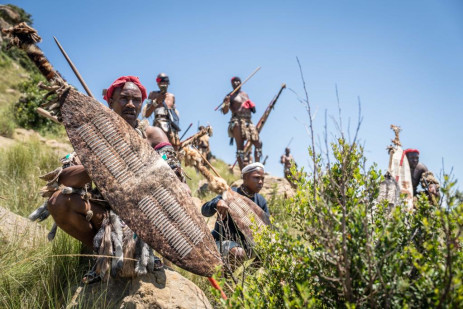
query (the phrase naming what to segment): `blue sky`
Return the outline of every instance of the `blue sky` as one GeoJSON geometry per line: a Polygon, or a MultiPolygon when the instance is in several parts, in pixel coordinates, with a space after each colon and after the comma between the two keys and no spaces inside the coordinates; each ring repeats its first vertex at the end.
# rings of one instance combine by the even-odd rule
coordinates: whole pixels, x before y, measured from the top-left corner
{"type": "MultiPolygon", "coordinates": [[[[155,89],[155,77],[160,72],[166,72],[171,78],[170,91],[175,94],[183,128],[190,123],[212,124],[214,131],[211,145],[213,153],[231,164],[235,159],[235,148],[228,145],[227,127],[230,115],[223,115],[213,110],[231,89],[230,78],[236,75],[243,79],[260,65],[262,69],[243,87],[257,106],[255,124],[283,82],[302,96],[303,92],[296,56],[300,59],[307,84],[310,102],[315,113],[315,133],[323,139],[324,114],[327,110],[330,136],[337,131],[330,116],[337,117],[335,84],[338,87],[345,131],[350,118],[352,132],[357,120],[357,97],[361,100],[363,122],[359,133],[369,163],[376,162],[382,170],[387,170],[388,156],[385,149],[393,137],[390,124],[402,126],[401,140],[405,148],[418,148],[421,152],[421,161],[438,174],[444,161],[447,172],[453,166],[456,178],[463,179],[462,145],[463,121],[463,2],[459,1],[421,1],[159,1],[13,1],[33,15],[34,25],[44,40],[40,45],[51,62],[71,83],[82,89],[55,45],[52,36],[56,36],[77,66],[93,93],[102,101],[100,94],[117,76],[135,74],[150,91],[155,89]]],[[[308,115],[293,93],[285,89],[261,134],[264,156],[269,155],[267,166],[270,174],[283,175],[279,159],[290,139],[294,137],[291,148],[298,165],[308,166],[307,148],[311,142],[303,125],[308,123],[308,115]]]]}

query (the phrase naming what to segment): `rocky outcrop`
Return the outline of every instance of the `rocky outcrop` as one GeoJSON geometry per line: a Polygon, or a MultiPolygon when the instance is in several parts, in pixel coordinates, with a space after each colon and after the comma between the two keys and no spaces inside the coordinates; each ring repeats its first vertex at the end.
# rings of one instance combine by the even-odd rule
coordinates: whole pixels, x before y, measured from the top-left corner
{"type": "Polygon", "coordinates": [[[72,303],[68,304],[67,308],[89,307],[90,308],[122,308],[126,309],[161,308],[213,308],[201,289],[192,282],[173,270],[166,268],[164,270],[138,277],[134,279],[125,279],[111,280],[106,283],[98,283],[87,286],[74,289],[74,298],[72,303]]]}
{"type": "Polygon", "coordinates": [[[10,7],[6,5],[0,5],[0,16],[3,21],[7,23],[8,26],[16,24],[21,22],[21,17],[19,13],[18,13],[10,7]]]}
{"type": "Polygon", "coordinates": [[[46,241],[48,232],[40,225],[25,218],[15,214],[7,209],[0,206],[0,244],[4,245],[13,244],[17,245],[20,248],[26,248],[35,246],[42,242],[46,241]]]}
{"type": "Polygon", "coordinates": [[[16,128],[14,132],[13,138],[18,141],[25,142],[29,140],[34,138],[38,139],[41,143],[46,145],[51,148],[65,153],[69,153],[73,151],[72,146],[67,142],[65,143],[59,142],[53,139],[48,139],[43,137],[37,132],[31,129],[16,128]]]}
{"type": "MultiPolygon", "coordinates": [[[[273,194],[287,198],[293,197],[295,195],[295,191],[292,187],[290,183],[284,178],[272,176],[272,175],[265,173],[265,178],[264,185],[262,189],[259,193],[267,199],[269,199],[273,194]]],[[[242,178],[232,183],[231,187],[239,187],[243,182],[242,178]]]]}
{"type": "Polygon", "coordinates": [[[1,44],[3,40],[5,35],[1,32],[1,30],[10,28],[11,26],[16,24],[20,22],[21,20],[21,16],[10,7],[6,5],[0,5],[0,50],[1,48],[1,44]]]}

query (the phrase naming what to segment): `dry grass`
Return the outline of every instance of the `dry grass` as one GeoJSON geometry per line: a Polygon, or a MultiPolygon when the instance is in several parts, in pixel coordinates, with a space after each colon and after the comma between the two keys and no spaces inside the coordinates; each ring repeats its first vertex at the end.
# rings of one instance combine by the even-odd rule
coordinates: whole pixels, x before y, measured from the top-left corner
{"type": "MultiPolygon", "coordinates": [[[[62,301],[70,297],[64,287],[78,280],[77,275],[79,271],[79,257],[55,257],[55,255],[68,254],[76,254],[80,252],[80,243],[58,230],[57,238],[51,243],[43,237],[38,237],[33,240],[34,246],[21,246],[23,239],[0,239],[0,308],[28,308],[59,307],[62,301]]],[[[56,153],[38,141],[31,140],[27,143],[21,143],[0,151],[0,192],[2,206],[21,216],[26,216],[44,200],[37,193],[44,184],[38,177],[56,166],[60,155],[56,153]]],[[[51,220],[47,220],[42,225],[50,228],[51,220]]]]}

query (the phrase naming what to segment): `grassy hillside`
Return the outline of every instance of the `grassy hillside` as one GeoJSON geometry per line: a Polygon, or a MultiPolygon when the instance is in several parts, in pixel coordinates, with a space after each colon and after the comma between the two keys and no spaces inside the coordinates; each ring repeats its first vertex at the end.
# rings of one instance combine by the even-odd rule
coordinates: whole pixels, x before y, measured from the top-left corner
{"type": "MultiPolygon", "coordinates": [[[[70,282],[76,282],[76,275],[79,270],[79,257],[53,257],[64,254],[76,254],[80,252],[80,244],[63,233],[59,231],[57,237],[51,244],[44,238],[37,237],[34,241],[34,246],[24,248],[21,244],[23,239],[0,239],[2,250],[0,250],[0,308],[24,308],[57,307],[59,300],[63,298],[63,288],[70,282]]],[[[0,206],[6,208],[19,215],[26,216],[38,206],[43,203],[43,199],[38,193],[44,182],[38,179],[38,176],[56,167],[60,154],[56,153],[36,140],[32,140],[26,143],[21,143],[0,151],[0,206]]],[[[48,228],[52,227],[50,219],[41,224],[48,228]]]]}
{"type": "Polygon", "coordinates": [[[20,92],[16,89],[20,83],[26,81],[30,74],[15,61],[11,59],[8,55],[3,52],[0,52],[0,136],[11,137],[14,129],[17,126],[12,116],[13,114],[13,104],[18,101],[20,97],[20,92]]]}

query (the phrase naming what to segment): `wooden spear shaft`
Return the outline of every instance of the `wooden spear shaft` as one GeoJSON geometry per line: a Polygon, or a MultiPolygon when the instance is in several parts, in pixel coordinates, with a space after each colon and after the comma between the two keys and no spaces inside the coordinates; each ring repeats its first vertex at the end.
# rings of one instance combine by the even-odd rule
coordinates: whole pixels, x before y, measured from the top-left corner
{"type": "Polygon", "coordinates": [[[85,90],[88,96],[95,98],[94,96],[85,82],[77,69],[59,42],[56,37],[53,37],[57,45],[65,58],[73,71],[81,84],[85,90]]]}
{"type": "Polygon", "coordinates": [[[211,169],[216,175],[217,177],[222,178],[215,168],[211,165],[211,164],[200,152],[195,146],[192,146],[200,155],[205,162],[211,169]]]}
{"type": "MultiPolygon", "coordinates": [[[[246,78],[244,82],[243,82],[228,95],[231,96],[236,92],[251,78],[262,68],[260,67],[259,67],[255,69],[253,73],[252,73],[246,78]]],[[[217,106],[214,110],[215,111],[217,111],[223,104],[223,102],[217,106]]]]}

